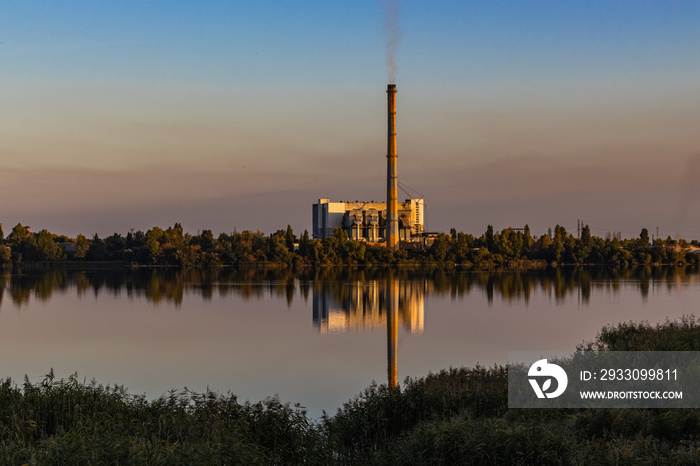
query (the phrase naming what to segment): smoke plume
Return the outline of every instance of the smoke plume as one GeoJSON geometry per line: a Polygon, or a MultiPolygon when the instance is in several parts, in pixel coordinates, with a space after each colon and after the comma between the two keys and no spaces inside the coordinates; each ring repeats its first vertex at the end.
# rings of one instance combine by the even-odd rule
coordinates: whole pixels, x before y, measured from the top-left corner
{"type": "Polygon", "coordinates": [[[382,0],[382,5],[384,9],[383,28],[384,32],[387,36],[386,51],[386,63],[388,79],[388,83],[396,83],[396,78],[397,68],[395,58],[396,50],[401,37],[401,30],[398,23],[399,15],[399,0],[382,0]]]}

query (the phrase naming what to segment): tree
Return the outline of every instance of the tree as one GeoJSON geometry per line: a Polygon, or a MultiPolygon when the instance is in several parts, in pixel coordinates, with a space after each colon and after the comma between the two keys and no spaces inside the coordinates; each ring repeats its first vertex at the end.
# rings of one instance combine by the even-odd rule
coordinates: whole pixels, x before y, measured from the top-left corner
{"type": "Polygon", "coordinates": [[[557,224],[555,227],[554,232],[554,238],[552,238],[556,241],[558,239],[563,243],[567,237],[567,233],[566,228],[557,224]]]}
{"type": "Polygon", "coordinates": [[[187,267],[194,266],[200,258],[200,249],[199,245],[193,245],[189,244],[184,246],[181,250],[178,250],[176,254],[178,263],[183,267],[187,267]]]}
{"type": "Polygon", "coordinates": [[[511,228],[507,228],[498,235],[496,235],[495,249],[494,252],[502,255],[507,260],[515,260],[519,259],[522,251],[523,242],[522,235],[516,232],[511,228]]]}
{"type": "Polygon", "coordinates": [[[278,230],[269,236],[269,241],[268,248],[269,252],[268,256],[269,260],[276,262],[287,262],[290,258],[289,250],[287,247],[286,230],[278,230]]]}
{"type": "Polygon", "coordinates": [[[639,244],[640,242],[640,247],[647,248],[650,246],[649,234],[647,229],[645,228],[641,229],[639,244]]]}
{"type": "Polygon", "coordinates": [[[80,234],[76,237],[75,244],[76,249],[75,258],[78,259],[84,259],[90,246],[90,243],[84,235],[80,234]]]}
{"type": "Polygon", "coordinates": [[[114,259],[119,258],[122,254],[126,246],[126,242],[124,238],[118,233],[114,233],[114,234],[104,239],[104,244],[108,254],[108,258],[114,259]]]}
{"type": "Polygon", "coordinates": [[[163,231],[160,227],[155,227],[147,231],[146,236],[145,250],[151,263],[156,264],[158,261],[160,254],[160,240],[163,236],[163,231]]]}
{"type": "Polygon", "coordinates": [[[469,258],[471,250],[471,243],[473,243],[472,235],[467,235],[461,232],[460,231],[457,235],[456,245],[455,243],[454,248],[457,263],[458,262],[465,262],[469,258]]]}
{"type": "Polygon", "coordinates": [[[493,251],[494,249],[494,229],[492,225],[488,225],[486,231],[484,235],[485,245],[489,251],[493,251]]]}
{"type": "Polygon", "coordinates": [[[175,249],[180,250],[185,246],[185,240],[182,226],[178,223],[175,223],[174,227],[168,228],[163,234],[162,242],[166,243],[170,243],[175,249]]]}
{"type": "Polygon", "coordinates": [[[310,249],[310,240],[308,230],[305,229],[300,242],[299,253],[304,257],[308,256],[310,249]]]}
{"type": "Polygon", "coordinates": [[[199,243],[203,252],[213,252],[216,245],[216,241],[211,230],[207,229],[202,231],[199,239],[199,243]]]}
{"type": "Polygon", "coordinates": [[[97,233],[95,233],[93,239],[85,256],[87,260],[96,261],[101,261],[107,259],[107,250],[103,241],[99,237],[97,233]]]}
{"type": "Polygon", "coordinates": [[[549,256],[551,261],[556,262],[560,262],[563,256],[565,249],[564,245],[561,239],[555,235],[555,238],[549,248],[550,250],[549,256]]]}
{"type": "Polygon", "coordinates": [[[545,260],[550,260],[549,255],[550,251],[549,250],[552,243],[552,239],[548,234],[544,234],[539,237],[535,242],[534,250],[536,255],[534,257],[545,260]]]}
{"type": "Polygon", "coordinates": [[[8,237],[7,242],[10,247],[17,247],[21,242],[29,237],[29,227],[24,227],[19,223],[14,227],[13,227],[12,231],[8,237]]]}
{"type": "Polygon", "coordinates": [[[438,262],[443,262],[447,258],[449,250],[449,241],[448,236],[443,233],[440,233],[431,246],[430,253],[434,259],[438,262]]]}
{"type": "Polygon", "coordinates": [[[522,252],[527,258],[531,254],[534,244],[534,240],[531,234],[530,229],[528,224],[525,224],[523,231],[523,241],[522,252]]]}
{"type": "Polygon", "coordinates": [[[285,235],[286,242],[286,246],[289,251],[293,251],[294,249],[295,237],[292,228],[288,223],[285,235]]]}
{"type": "Polygon", "coordinates": [[[349,237],[347,231],[341,228],[335,228],[334,230],[334,234],[333,236],[341,243],[348,241],[349,237]]]}
{"type": "Polygon", "coordinates": [[[160,249],[161,255],[164,261],[169,264],[178,264],[182,265],[182,258],[184,257],[187,262],[191,259],[191,254],[185,252],[186,243],[181,225],[179,223],[175,223],[174,227],[170,227],[164,231],[160,241],[160,249]]]}
{"type": "Polygon", "coordinates": [[[45,261],[58,260],[64,258],[64,251],[54,240],[54,236],[48,230],[44,229],[36,234],[36,253],[33,258],[35,260],[41,260],[45,261]]]}
{"type": "Polygon", "coordinates": [[[590,245],[591,241],[591,231],[589,225],[585,225],[581,231],[581,243],[586,247],[590,245]]]}
{"type": "Polygon", "coordinates": [[[36,241],[35,236],[30,233],[29,227],[25,227],[18,223],[13,229],[7,239],[7,244],[11,249],[15,258],[19,263],[23,260],[36,260],[36,241]]]}
{"type": "Polygon", "coordinates": [[[2,245],[0,245],[0,265],[10,264],[12,260],[11,251],[9,247],[2,245]]]}
{"type": "Polygon", "coordinates": [[[366,244],[355,240],[351,240],[345,243],[345,251],[344,263],[355,265],[365,262],[366,244]]]}

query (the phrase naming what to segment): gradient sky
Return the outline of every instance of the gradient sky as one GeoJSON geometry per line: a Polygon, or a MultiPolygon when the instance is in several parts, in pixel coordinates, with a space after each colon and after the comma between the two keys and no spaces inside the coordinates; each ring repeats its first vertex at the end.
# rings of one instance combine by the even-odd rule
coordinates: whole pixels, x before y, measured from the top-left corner
{"type": "MultiPolygon", "coordinates": [[[[259,229],[267,233],[291,224],[297,234],[311,227],[311,205],[319,198],[338,200],[379,200],[386,196],[386,31],[384,3],[327,1],[187,2],[4,1],[0,7],[0,218],[6,235],[17,222],[61,234],[106,235],[181,223],[188,232],[209,228],[215,233],[259,229]]],[[[428,231],[460,230],[480,235],[490,223],[498,230],[527,223],[537,235],[559,223],[574,232],[579,218],[598,236],[614,230],[635,238],[644,226],[653,234],[700,238],[700,1],[455,1],[429,2],[404,0],[397,6],[400,40],[395,51],[399,181],[425,196],[428,231]]]]}

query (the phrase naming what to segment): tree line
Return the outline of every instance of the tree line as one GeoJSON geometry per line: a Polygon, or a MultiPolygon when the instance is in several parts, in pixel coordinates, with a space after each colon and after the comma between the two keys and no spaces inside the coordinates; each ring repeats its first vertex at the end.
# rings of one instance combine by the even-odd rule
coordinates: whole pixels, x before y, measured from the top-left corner
{"type": "Polygon", "coordinates": [[[215,234],[210,230],[203,230],[195,235],[184,232],[180,223],[166,229],[154,227],[145,232],[133,230],[124,235],[118,233],[102,238],[96,234],[89,238],[81,234],[74,238],[45,231],[31,232],[29,228],[18,223],[6,238],[0,226],[0,264],[54,261],[128,262],[132,264],[188,267],[257,264],[295,266],[356,265],[399,265],[456,264],[468,268],[488,268],[502,266],[543,264],[606,265],[700,264],[700,245],[696,239],[690,242],[683,239],[650,239],[646,227],[637,238],[623,239],[616,237],[604,239],[592,234],[587,224],[576,237],[557,224],[552,235],[532,236],[528,226],[522,229],[507,228],[497,232],[490,224],[481,236],[451,230],[449,234],[439,234],[433,237],[421,248],[394,252],[382,246],[349,239],[345,231],[338,227],[333,236],[313,240],[306,229],[300,236],[295,235],[291,226],[268,235],[258,230],[215,234]]]}

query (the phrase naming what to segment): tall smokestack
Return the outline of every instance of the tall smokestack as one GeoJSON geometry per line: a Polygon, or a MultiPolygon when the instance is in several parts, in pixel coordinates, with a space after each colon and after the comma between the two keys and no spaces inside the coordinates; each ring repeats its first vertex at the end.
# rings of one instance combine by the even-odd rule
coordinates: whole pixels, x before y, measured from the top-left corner
{"type": "Polygon", "coordinates": [[[387,163],[387,225],[386,235],[387,247],[394,251],[398,250],[399,243],[398,212],[397,183],[397,160],[396,137],[396,84],[389,84],[387,89],[388,99],[388,140],[387,163]]]}

